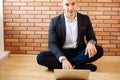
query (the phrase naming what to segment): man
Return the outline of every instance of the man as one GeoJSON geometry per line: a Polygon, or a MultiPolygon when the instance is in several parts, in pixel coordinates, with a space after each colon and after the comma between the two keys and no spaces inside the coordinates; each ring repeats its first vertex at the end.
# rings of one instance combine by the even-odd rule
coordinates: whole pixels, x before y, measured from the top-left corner
{"type": "Polygon", "coordinates": [[[49,68],[47,69],[56,69],[54,68],[61,69],[89,69],[92,71],[96,71],[97,67],[95,65],[91,64],[90,63],[97,60],[98,59],[103,56],[103,51],[102,47],[98,46],[96,40],[95,34],[94,34],[93,30],[89,17],[86,15],[81,14],[77,12],[77,0],[63,0],[63,5],[64,13],[52,19],[51,20],[49,31],[49,45],[50,51],[45,51],[38,54],[37,59],[38,64],[43,65],[47,67],[49,68]],[[86,37],[86,41],[85,40],[84,36],[86,37]],[[86,43],[84,42],[88,42],[86,43]]]}

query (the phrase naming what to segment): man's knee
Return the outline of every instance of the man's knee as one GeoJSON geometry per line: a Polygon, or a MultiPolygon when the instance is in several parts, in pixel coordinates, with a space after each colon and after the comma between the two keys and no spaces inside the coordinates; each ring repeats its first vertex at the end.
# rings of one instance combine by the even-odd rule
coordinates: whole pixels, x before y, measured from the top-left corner
{"type": "Polygon", "coordinates": [[[97,45],[96,46],[97,52],[100,58],[101,57],[102,57],[104,52],[103,48],[101,46],[97,45]]]}
{"type": "Polygon", "coordinates": [[[36,59],[38,64],[42,65],[44,56],[44,52],[40,52],[37,56],[36,59]]]}

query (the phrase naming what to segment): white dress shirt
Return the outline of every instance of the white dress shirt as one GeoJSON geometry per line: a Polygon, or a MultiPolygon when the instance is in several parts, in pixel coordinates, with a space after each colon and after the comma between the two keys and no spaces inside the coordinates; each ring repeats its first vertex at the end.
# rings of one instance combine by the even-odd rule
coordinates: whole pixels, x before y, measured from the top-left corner
{"type": "MultiPolygon", "coordinates": [[[[78,30],[77,25],[78,27],[77,22],[77,13],[75,19],[71,22],[66,16],[64,12],[65,21],[66,29],[66,37],[65,42],[63,47],[64,49],[75,48],[77,47],[77,42],[78,30]]],[[[62,59],[66,57],[64,56],[60,56],[59,59],[60,63],[62,59]]]]}

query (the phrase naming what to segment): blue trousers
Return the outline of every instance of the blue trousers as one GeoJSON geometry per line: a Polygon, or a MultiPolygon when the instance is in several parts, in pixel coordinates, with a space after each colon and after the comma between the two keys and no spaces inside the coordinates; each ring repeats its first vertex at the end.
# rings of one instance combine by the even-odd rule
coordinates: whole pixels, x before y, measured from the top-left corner
{"type": "MultiPolygon", "coordinates": [[[[84,64],[96,61],[98,59],[103,56],[103,48],[101,46],[97,46],[96,44],[97,54],[93,55],[95,56],[91,58],[88,57],[88,55],[85,55],[85,49],[80,50],[74,49],[66,49],[62,50],[62,51],[67,59],[69,60],[72,65],[84,64]]],[[[50,69],[61,69],[62,67],[62,65],[59,61],[51,51],[46,51],[42,52],[38,54],[36,60],[37,58],[37,63],[44,66],[48,67],[50,69]]]]}

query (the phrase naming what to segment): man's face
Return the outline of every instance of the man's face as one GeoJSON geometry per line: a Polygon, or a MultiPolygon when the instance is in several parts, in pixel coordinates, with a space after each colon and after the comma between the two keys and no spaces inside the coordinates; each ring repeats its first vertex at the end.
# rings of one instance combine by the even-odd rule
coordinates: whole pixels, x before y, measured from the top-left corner
{"type": "Polygon", "coordinates": [[[77,0],[63,0],[63,8],[66,14],[66,16],[71,17],[71,16],[75,16],[77,7],[77,0]]]}

